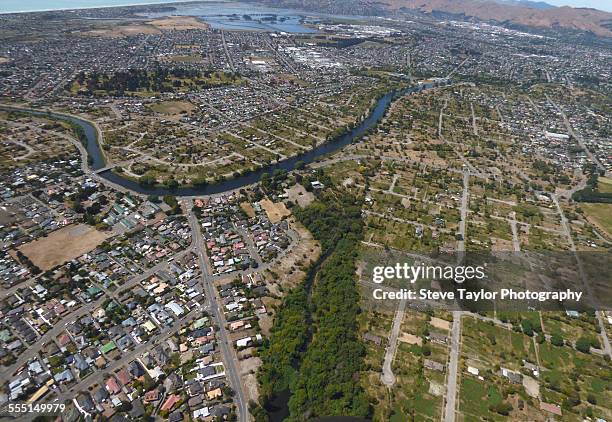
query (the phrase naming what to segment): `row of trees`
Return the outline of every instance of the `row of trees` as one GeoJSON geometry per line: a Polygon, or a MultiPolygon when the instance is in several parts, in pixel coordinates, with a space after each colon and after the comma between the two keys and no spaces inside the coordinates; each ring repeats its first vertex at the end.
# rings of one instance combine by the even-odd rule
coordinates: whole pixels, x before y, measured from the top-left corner
{"type": "Polygon", "coordinates": [[[595,171],[593,171],[590,176],[587,182],[587,186],[583,189],[576,192],[572,195],[572,199],[577,202],[598,203],[612,203],[612,193],[604,192],[600,192],[598,189],[598,180],[599,174],[595,171]]]}

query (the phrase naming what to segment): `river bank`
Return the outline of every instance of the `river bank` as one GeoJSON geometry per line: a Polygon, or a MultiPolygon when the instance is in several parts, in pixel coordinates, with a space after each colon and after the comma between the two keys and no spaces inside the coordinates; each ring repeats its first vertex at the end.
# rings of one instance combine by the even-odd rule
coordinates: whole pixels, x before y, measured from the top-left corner
{"type": "Polygon", "coordinates": [[[162,186],[149,186],[143,185],[132,179],[110,170],[99,171],[104,169],[106,165],[104,154],[100,144],[102,133],[95,123],[73,115],[57,112],[33,109],[8,105],[0,105],[0,109],[25,113],[67,121],[81,128],[85,138],[84,143],[88,156],[88,168],[90,173],[98,176],[111,184],[141,195],[153,195],[160,196],[169,195],[180,197],[210,196],[233,191],[258,183],[263,174],[270,174],[279,169],[289,171],[294,170],[298,163],[306,165],[313,163],[323,156],[336,152],[361,137],[370,129],[376,126],[384,116],[391,102],[398,97],[430,88],[434,85],[421,85],[396,91],[388,92],[379,99],[368,116],[362,120],[353,128],[331,140],[318,146],[311,150],[276,163],[258,169],[233,178],[200,186],[180,186],[176,188],[170,188],[162,186]]]}

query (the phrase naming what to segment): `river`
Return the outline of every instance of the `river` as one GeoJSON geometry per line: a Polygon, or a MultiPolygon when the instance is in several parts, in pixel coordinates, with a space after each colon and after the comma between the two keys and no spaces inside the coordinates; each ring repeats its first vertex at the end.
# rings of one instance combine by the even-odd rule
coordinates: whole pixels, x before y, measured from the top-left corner
{"type": "MultiPolygon", "coordinates": [[[[146,195],[171,195],[179,197],[202,196],[217,194],[236,190],[259,182],[263,174],[269,174],[278,169],[293,170],[298,162],[309,164],[323,156],[337,151],[358,139],[368,130],[376,125],[383,117],[392,100],[398,96],[413,93],[421,90],[421,87],[412,87],[397,91],[393,91],[386,94],[379,99],[369,115],[353,128],[331,140],[316,147],[312,150],[276,163],[261,168],[234,178],[201,186],[185,186],[172,189],[161,186],[145,186],[118,173],[109,170],[98,173],[100,177],[134,192],[146,195]]],[[[87,139],[86,146],[89,157],[89,166],[94,171],[102,169],[106,166],[104,155],[98,142],[97,129],[89,122],[80,118],[57,113],[34,110],[19,109],[18,111],[48,116],[58,119],[71,121],[82,128],[87,139]]],[[[425,90],[432,85],[424,85],[425,90]]],[[[11,107],[0,107],[7,110],[11,107]]]]}

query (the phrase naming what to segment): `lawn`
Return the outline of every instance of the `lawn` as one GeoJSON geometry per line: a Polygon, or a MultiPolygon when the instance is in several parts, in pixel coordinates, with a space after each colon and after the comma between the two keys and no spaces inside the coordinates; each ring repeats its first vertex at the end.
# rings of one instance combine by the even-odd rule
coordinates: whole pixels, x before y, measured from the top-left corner
{"type": "Polygon", "coordinates": [[[600,177],[598,179],[598,190],[603,193],[612,193],[612,178],[600,177]]]}
{"type": "MultiPolygon", "coordinates": [[[[595,224],[601,228],[602,230],[606,231],[608,235],[612,235],[612,204],[594,203],[582,203],[579,208],[583,209],[588,218],[595,224]]],[[[611,184],[606,186],[612,186],[611,184]]]]}

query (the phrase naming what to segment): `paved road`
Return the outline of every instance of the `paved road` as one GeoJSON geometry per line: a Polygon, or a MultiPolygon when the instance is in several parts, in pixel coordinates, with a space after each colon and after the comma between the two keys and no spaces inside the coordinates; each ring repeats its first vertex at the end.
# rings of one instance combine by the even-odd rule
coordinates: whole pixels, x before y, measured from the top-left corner
{"type": "Polygon", "coordinates": [[[447,369],[446,404],[444,414],[444,422],[454,422],[455,416],[457,389],[458,367],[460,346],[461,330],[461,323],[462,311],[453,311],[453,321],[451,329],[451,337],[449,363],[447,369]]]}
{"type": "MultiPolygon", "coordinates": [[[[101,306],[103,302],[109,299],[108,295],[103,295],[96,300],[84,305],[74,312],[71,313],[57,322],[53,327],[39,338],[36,343],[29,347],[25,352],[18,356],[15,363],[7,367],[0,370],[0,378],[5,379],[11,378],[12,374],[29,360],[36,356],[40,351],[44,344],[58,337],[65,329],[68,324],[77,320],[86,315],[90,315],[94,310],[101,306]]],[[[131,288],[140,282],[153,275],[157,272],[164,269],[168,266],[167,262],[163,262],[132,278],[124,284],[115,292],[115,296],[131,288]]],[[[180,255],[187,253],[188,250],[181,253],[180,255]]]]}
{"type": "MultiPolygon", "coordinates": [[[[249,414],[244,391],[241,383],[238,359],[226,329],[227,322],[224,315],[217,302],[216,290],[213,284],[211,276],[208,269],[208,259],[205,253],[204,239],[201,232],[201,227],[194,213],[190,211],[188,217],[195,243],[200,265],[202,272],[202,283],[206,293],[207,305],[212,315],[217,322],[219,327],[218,333],[220,350],[222,355],[228,379],[235,393],[235,400],[238,410],[238,419],[242,422],[249,422],[249,414]]],[[[192,200],[186,200],[186,209],[191,210],[193,206],[192,200]]]]}
{"type": "Polygon", "coordinates": [[[230,67],[233,72],[236,72],[236,67],[235,69],[234,63],[228,48],[227,45],[225,37],[225,32],[222,30],[220,30],[221,37],[224,51],[227,59],[228,59],[228,63],[230,67]]]}
{"type": "MultiPolygon", "coordinates": [[[[570,231],[568,221],[559,203],[557,195],[553,194],[552,197],[554,203],[561,218],[561,223],[571,250],[574,254],[578,267],[578,271],[584,287],[591,303],[595,305],[599,303],[596,299],[592,290],[585,271],[583,265],[582,261],[578,253],[570,231]]],[[[601,312],[596,312],[596,316],[600,327],[600,333],[603,345],[603,350],[605,354],[612,358],[612,349],[606,330],[606,325],[601,312]]]]}
{"type": "Polygon", "coordinates": [[[518,234],[517,223],[517,221],[513,218],[510,222],[513,240],[512,239],[513,244],[513,248],[514,252],[520,252],[520,242],[518,234]]]}
{"type": "MultiPolygon", "coordinates": [[[[459,311],[453,311],[453,321],[451,329],[451,338],[449,359],[447,371],[446,401],[444,415],[444,422],[455,422],[455,415],[457,391],[458,368],[461,334],[461,319],[463,312],[459,311]]],[[[465,252],[465,237],[467,222],[467,218],[469,203],[469,181],[470,173],[466,168],[463,175],[463,191],[461,207],[461,220],[459,226],[459,233],[461,237],[457,242],[458,258],[458,263],[463,261],[465,252]]]]}
{"type": "Polygon", "coordinates": [[[392,387],[396,383],[396,378],[392,370],[392,365],[397,348],[397,342],[403,319],[407,300],[402,298],[399,303],[393,322],[392,328],[389,335],[387,348],[385,354],[381,378],[383,383],[388,387],[392,387]]]}
{"type": "Polygon", "coordinates": [[[580,133],[574,131],[572,126],[567,116],[563,110],[555,101],[550,98],[548,94],[545,94],[547,99],[560,113],[567,131],[572,137],[576,139],[580,146],[584,150],[588,157],[598,168],[600,170],[605,172],[606,170],[600,161],[594,155],[589,149],[580,133]]]}

